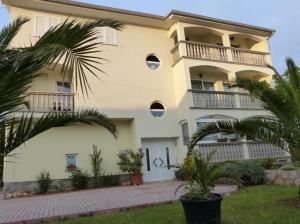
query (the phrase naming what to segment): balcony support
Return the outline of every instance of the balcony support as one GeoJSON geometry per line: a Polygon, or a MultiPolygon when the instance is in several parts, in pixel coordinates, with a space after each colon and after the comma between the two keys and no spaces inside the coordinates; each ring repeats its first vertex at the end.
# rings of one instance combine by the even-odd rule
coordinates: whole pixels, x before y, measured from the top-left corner
{"type": "MultiPolygon", "coordinates": [[[[184,27],[181,23],[177,23],[177,34],[178,40],[185,40],[185,34],[184,27]]],[[[178,49],[179,47],[178,51],[179,49],[179,54],[182,58],[182,56],[187,56],[187,49],[186,44],[181,41],[179,41],[178,44],[179,44],[178,49]]]]}
{"type": "Polygon", "coordinates": [[[233,61],[232,52],[230,48],[231,46],[230,38],[229,34],[223,34],[222,36],[223,46],[228,48],[226,50],[228,61],[233,61]]]}

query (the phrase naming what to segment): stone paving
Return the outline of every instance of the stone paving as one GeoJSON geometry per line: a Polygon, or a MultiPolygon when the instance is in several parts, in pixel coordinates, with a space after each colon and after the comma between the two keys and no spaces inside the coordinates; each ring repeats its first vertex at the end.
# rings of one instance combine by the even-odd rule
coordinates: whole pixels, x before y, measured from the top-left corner
{"type": "MultiPolygon", "coordinates": [[[[149,183],[139,186],[116,187],[78,191],[52,194],[41,196],[36,196],[13,199],[4,199],[2,194],[0,194],[0,223],[40,223],[44,221],[59,220],[67,218],[71,218],[88,215],[99,214],[109,212],[117,212],[136,207],[144,207],[157,204],[169,203],[178,200],[178,195],[174,195],[174,189],[182,183],[175,181],[167,181],[165,182],[161,182],[149,183]]],[[[216,192],[224,194],[236,192],[236,186],[224,186],[216,186],[216,192]]]]}

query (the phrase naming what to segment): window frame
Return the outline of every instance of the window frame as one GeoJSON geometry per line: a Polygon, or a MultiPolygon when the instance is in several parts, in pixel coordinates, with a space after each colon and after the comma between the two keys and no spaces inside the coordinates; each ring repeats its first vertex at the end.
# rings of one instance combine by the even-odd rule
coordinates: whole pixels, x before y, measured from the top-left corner
{"type": "Polygon", "coordinates": [[[166,108],[164,104],[162,102],[158,101],[153,101],[150,105],[149,110],[152,117],[156,119],[161,119],[165,117],[166,113],[166,108]],[[164,109],[151,109],[151,106],[156,103],[161,104],[164,109]],[[159,112],[163,111],[163,112],[162,116],[154,116],[152,113],[152,111],[156,111],[159,112]]]}
{"type": "Polygon", "coordinates": [[[150,69],[152,71],[157,71],[161,68],[162,64],[161,60],[158,56],[158,55],[154,53],[151,53],[147,55],[145,59],[145,63],[148,69],[150,69]],[[157,58],[158,60],[158,62],[154,61],[149,61],[146,59],[150,56],[153,56],[157,58]],[[158,67],[154,69],[151,68],[148,64],[148,63],[152,63],[158,65],[158,67]]]}
{"type": "Polygon", "coordinates": [[[206,80],[192,79],[191,80],[191,84],[192,90],[208,91],[216,91],[215,88],[215,83],[214,81],[206,80]],[[213,86],[214,90],[205,90],[204,87],[204,83],[208,83],[213,84],[213,86]],[[193,82],[200,82],[201,84],[201,89],[197,89],[193,88],[192,83],[193,82]]]}
{"type": "Polygon", "coordinates": [[[33,36],[36,37],[40,37],[46,33],[50,28],[50,18],[56,18],[58,23],[57,24],[57,25],[61,24],[61,17],[57,16],[52,16],[40,14],[35,14],[34,17],[34,25],[33,36]],[[45,19],[45,25],[43,34],[37,34],[37,17],[44,17],[45,19]]]}
{"type": "MultiPolygon", "coordinates": [[[[65,172],[72,172],[78,168],[79,167],[78,164],[78,154],[74,153],[67,153],[69,154],[65,154],[65,172]],[[68,168],[68,158],[69,156],[73,156],[75,160],[75,164],[73,170],[69,169],[68,168]]],[[[71,165],[73,165],[72,163],[71,165]]]]}
{"type": "Polygon", "coordinates": [[[118,46],[118,39],[117,30],[107,26],[102,26],[104,27],[98,27],[98,30],[96,36],[96,43],[99,43],[105,45],[118,46]],[[108,30],[112,31],[113,33],[114,41],[110,42],[108,40],[108,30]],[[100,33],[103,33],[103,37],[100,37],[100,33]],[[103,38],[103,41],[101,41],[101,38],[103,38]]]}

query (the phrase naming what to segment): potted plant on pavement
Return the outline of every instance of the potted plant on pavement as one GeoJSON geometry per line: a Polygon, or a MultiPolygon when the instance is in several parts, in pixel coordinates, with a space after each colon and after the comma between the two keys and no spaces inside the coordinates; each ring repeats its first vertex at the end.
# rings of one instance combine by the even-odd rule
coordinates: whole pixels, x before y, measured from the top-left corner
{"type": "Polygon", "coordinates": [[[222,197],[220,194],[214,193],[214,188],[217,183],[229,183],[234,184],[241,185],[241,181],[237,178],[233,176],[228,173],[224,172],[223,165],[219,164],[211,164],[210,161],[213,154],[209,154],[207,158],[203,158],[200,156],[194,153],[193,156],[195,168],[195,171],[189,183],[181,185],[176,189],[176,193],[180,188],[185,187],[185,192],[180,198],[184,211],[187,224],[206,224],[221,223],[221,205],[222,197]]]}
{"type": "Polygon", "coordinates": [[[143,165],[142,161],[144,154],[139,150],[136,152],[135,152],[131,149],[126,149],[118,154],[119,160],[118,164],[121,171],[122,170],[124,172],[128,172],[131,178],[131,181],[133,185],[140,185],[142,182],[142,171],[141,173],[142,165],[143,165]]]}

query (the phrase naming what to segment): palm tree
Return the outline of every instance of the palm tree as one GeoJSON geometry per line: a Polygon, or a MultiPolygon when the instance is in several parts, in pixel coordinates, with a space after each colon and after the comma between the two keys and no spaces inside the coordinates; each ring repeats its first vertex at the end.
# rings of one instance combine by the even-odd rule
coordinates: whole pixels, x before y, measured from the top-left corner
{"type": "Polygon", "coordinates": [[[210,123],[193,134],[190,144],[189,151],[192,151],[197,142],[207,135],[215,133],[222,133],[231,134],[236,133],[256,140],[275,145],[288,152],[289,152],[294,160],[300,160],[300,71],[299,69],[291,58],[287,58],[286,61],[287,69],[284,76],[282,76],[274,69],[273,69],[275,73],[273,77],[274,81],[274,87],[265,82],[261,82],[243,78],[238,78],[233,86],[241,87],[249,91],[252,96],[258,98],[262,103],[263,108],[268,112],[268,116],[257,116],[235,121],[218,121],[214,123],[210,123]]]}
{"type": "Polygon", "coordinates": [[[15,112],[19,111],[20,106],[29,104],[26,101],[26,91],[31,87],[31,83],[39,77],[46,74],[41,72],[45,68],[58,69],[62,77],[72,81],[75,86],[75,91],[80,89],[83,96],[87,98],[90,87],[87,77],[88,74],[99,78],[96,72],[102,72],[100,68],[102,58],[96,55],[100,52],[99,48],[100,44],[96,42],[98,28],[106,26],[119,30],[123,27],[119,22],[108,19],[103,19],[95,21],[80,22],[74,19],[68,19],[61,24],[51,28],[33,44],[27,47],[17,48],[10,47],[11,42],[21,28],[29,19],[19,17],[0,31],[0,140],[0,169],[3,164],[4,157],[12,154],[11,152],[26,141],[43,132],[48,130],[53,127],[65,126],[75,122],[80,122],[91,125],[93,124],[101,126],[105,128],[116,137],[116,128],[113,122],[105,115],[94,109],[87,109],[75,112],[50,113],[46,113],[39,118],[34,117],[33,114],[25,113],[18,117],[14,116],[15,112]]]}

